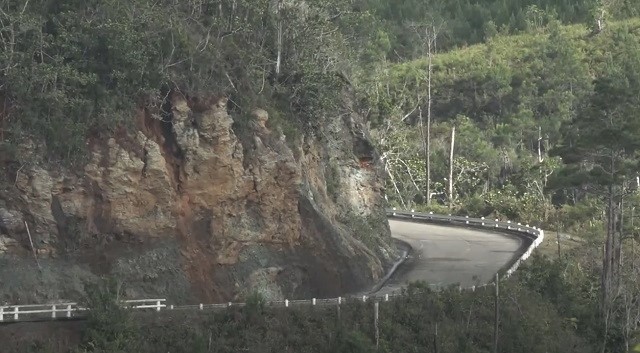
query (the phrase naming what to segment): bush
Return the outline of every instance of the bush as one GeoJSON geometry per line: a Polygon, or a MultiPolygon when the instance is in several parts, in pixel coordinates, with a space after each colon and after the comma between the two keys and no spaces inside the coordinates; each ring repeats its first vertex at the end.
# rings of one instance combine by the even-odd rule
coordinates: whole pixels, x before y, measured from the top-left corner
{"type": "Polygon", "coordinates": [[[88,320],[88,324],[83,339],[84,343],[79,352],[113,353],[128,352],[134,351],[134,343],[137,338],[137,332],[129,311],[123,308],[120,301],[121,284],[113,279],[103,279],[97,283],[87,284],[85,286],[86,298],[83,304],[89,309],[88,320]]]}

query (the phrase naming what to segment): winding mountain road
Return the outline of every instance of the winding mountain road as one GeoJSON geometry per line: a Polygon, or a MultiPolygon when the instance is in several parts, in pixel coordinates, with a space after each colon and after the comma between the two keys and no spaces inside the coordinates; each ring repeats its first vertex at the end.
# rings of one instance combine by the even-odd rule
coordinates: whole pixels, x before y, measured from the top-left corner
{"type": "Polygon", "coordinates": [[[390,219],[389,221],[393,237],[411,245],[412,250],[407,260],[402,264],[381,289],[374,293],[378,295],[390,294],[398,290],[408,282],[419,281],[425,281],[433,286],[440,287],[459,284],[466,287],[488,283],[499,270],[511,263],[513,259],[521,254],[524,243],[523,239],[517,235],[460,227],[390,219]]]}
{"type": "MultiPolygon", "coordinates": [[[[451,285],[460,285],[467,288],[486,284],[491,281],[497,272],[505,268],[507,277],[513,273],[518,267],[544,240],[544,232],[538,228],[507,221],[462,217],[398,211],[388,210],[390,229],[394,238],[409,245],[411,249],[405,261],[397,264],[381,283],[368,291],[356,296],[382,296],[400,291],[408,282],[423,281],[435,287],[445,287],[451,285]]],[[[82,317],[87,309],[81,307],[76,303],[53,303],[47,304],[0,306],[0,321],[10,322],[47,320],[61,318],[82,317]]],[[[272,301],[270,305],[328,305],[340,305],[341,297],[320,299],[272,301]]],[[[159,311],[168,307],[165,299],[140,299],[127,301],[127,305],[137,309],[153,309],[159,311]]],[[[171,309],[184,310],[225,309],[230,304],[170,305],[171,309]]],[[[242,302],[233,305],[244,305],[242,302]]]]}

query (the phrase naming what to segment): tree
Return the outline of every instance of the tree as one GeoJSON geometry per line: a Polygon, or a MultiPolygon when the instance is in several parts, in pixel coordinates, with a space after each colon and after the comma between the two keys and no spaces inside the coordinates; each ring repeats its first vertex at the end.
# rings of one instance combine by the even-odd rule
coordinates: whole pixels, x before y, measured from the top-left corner
{"type": "Polygon", "coordinates": [[[582,113],[567,124],[563,144],[554,152],[561,156],[565,165],[564,169],[555,180],[555,185],[581,187],[602,198],[606,206],[605,235],[601,281],[601,311],[605,326],[605,341],[610,323],[613,296],[616,292],[619,281],[622,241],[619,230],[622,225],[620,221],[621,214],[620,205],[627,190],[624,186],[625,181],[635,177],[638,169],[638,162],[634,155],[640,150],[640,114],[637,108],[640,104],[640,97],[636,94],[640,88],[640,55],[638,43],[628,35],[630,30],[623,28],[614,35],[616,43],[604,64],[601,72],[594,82],[594,92],[582,113]]]}
{"type": "Polygon", "coordinates": [[[420,127],[424,149],[425,167],[425,194],[427,205],[431,204],[431,137],[432,109],[433,102],[432,95],[433,56],[437,46],[438,35],[443,25],[442,23],[436,25],[436,20],[432,19],[426,24],[413,27],[422,43],[423,48],[425,48],[427,57],[427,73],[426,77],[427,87],[427,116],[425,125],[422,109],[422,103],[419,98],[418,103],[420,127]]]}

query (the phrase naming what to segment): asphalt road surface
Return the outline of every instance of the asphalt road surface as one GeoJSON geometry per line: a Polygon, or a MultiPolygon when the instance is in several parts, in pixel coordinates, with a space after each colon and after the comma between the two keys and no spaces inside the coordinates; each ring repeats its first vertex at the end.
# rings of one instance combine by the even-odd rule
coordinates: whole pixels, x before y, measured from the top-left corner
{"type": "Polygon", "coordinates": [[[498,271],[512,261],[519,253],[524,242],[519,236],[468,228],[392,220],[389,221],[393,237],[409,243],[414,249],[407,260],[376,294],[381,295],[397,291],[409,282],[418,281],[425,281],[432,286],[462,285],[464,287],[469,287],[490,282],[498,271]]]}

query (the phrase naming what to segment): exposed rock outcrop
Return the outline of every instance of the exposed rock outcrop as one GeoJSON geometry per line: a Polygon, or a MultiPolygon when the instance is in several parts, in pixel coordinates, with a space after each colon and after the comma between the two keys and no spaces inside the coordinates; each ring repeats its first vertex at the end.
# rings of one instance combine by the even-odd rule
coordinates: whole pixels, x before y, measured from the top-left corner
{"type": "Polygon", "coordinates": [[[98,134],[89,139],[90,159],[79,171],[31,162],[41,153],[35,143],[22,145],[15,158],[0,159],[4,166],[4,180],[0,186],[0,299],[12,301],[39,301],[80,296],[83,281],[92,281],[99,275],[113,275],[124,280],[130,297],[163,296],[176,301],[228,301],[258,290],[271,298],[335,295],[364,288],[379,279],[397,254],[390,246],[389,230],[385,220],[382,184],[375,153],[368,141],[361,117],[354,113],[333,120],[289,144],[278,127],[269,125],[269,113],[260,109],[254,110],[248,123],[239,132],[227,110],[227,99],[223,97],[195,98],[175,93],[170,96],[164,114],[142,110],[136,112],[138,127],[135,132],[119,131],[110,135],[98,134]],[[26,225],[28,225],[42,269],[35,267],[26,225]]]}

